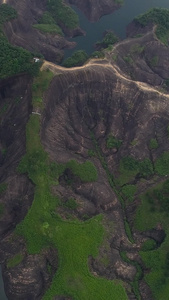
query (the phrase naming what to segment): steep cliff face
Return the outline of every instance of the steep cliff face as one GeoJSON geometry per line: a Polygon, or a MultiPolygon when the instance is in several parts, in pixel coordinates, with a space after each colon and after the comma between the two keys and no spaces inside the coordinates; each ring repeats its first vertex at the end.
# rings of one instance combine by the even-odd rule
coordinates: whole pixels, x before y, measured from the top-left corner
{"type": "Polygon", "coordinates": [[[75,5],[84,12],[87,17],[90,21],[94,22],[100,19],[101,17],[101,16],[112,13],[112,12],[120,7],[120,3],[119,5],[118,1],[110,0],[94,0],[96,1],[90,0],[85,1],[73,0],[67,0],[68,3],[75,5]]]}

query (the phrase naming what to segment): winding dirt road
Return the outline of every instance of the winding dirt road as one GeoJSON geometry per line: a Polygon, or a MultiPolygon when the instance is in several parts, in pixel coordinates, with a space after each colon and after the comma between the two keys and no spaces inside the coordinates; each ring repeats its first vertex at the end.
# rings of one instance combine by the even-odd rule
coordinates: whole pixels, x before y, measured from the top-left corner
{"type": "Polygon", "coordinates": [[[158,94],[169,99],[169,95],[162,92],[156,89],[150,85],[146,83],[138,81],[135,81],[127,77],[123,74],[119,68],[115,63],[113,64],[105,58],[106,59],[92,59],[88,61],[85,65],[78,67],[66,68],[47,61],[44,61],[43,66],[42,64],[41,70],[49,69],[50,70],[55,74],[57,75],[63,73],[71,72],[80,70],[84,70],[89,69],[95,67],[99,67],[105,69],[109,69],[113,72],[115,73],[116,77],[131,83],[136,84],[139,88],[140,89],[147,92],[157,93],[158,94]]]}

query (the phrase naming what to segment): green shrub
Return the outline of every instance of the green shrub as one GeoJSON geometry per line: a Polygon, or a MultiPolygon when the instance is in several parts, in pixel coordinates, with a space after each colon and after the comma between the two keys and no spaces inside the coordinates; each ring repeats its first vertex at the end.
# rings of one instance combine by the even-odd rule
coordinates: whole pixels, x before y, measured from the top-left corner
{"type": "Polygon", "coordinates": [[[103,39],[101,39],[103,40],[98,42],[97,41],[96,46],[102,46],[103,48],[107,48],[112,45],[118,42],[119,40],[119,39],[113,32],[110,32],[106,33],[103,39]]]}
{"type": "Polygon", "coordinates": [[[46,33],[57,34],[63,36],[63,33],[61,29],[58,25],[54,24],[36,24],[34,25],[33,26],[33,27],[41,31],[46,33]]]}
{"type": "Polygon", "coordinates": [[[130,55],[129,53],[127,56],[123,57],[123,60],[128,63],[132,65],[133,64],[133,60],[131,56],[130,55]]]}
{"type": "Polygon", "coordinates": [[[155,164],[155,168],[156,172],[160,175],[168,175],[169,173],[169,152],[165,152],[156,160],[155,164]]]}
{"type": "Polygon", "coordinates": [[[4,193],[7,189],[7,183],[1,183],[0,186],[0,195],[4,193]]]}
{"type": "Polygon", "coordinates": [[[4,206],[1,202],[0,204],[0,218],[1,218],[4,212],[4,206]]]}
{"type": "Polygon", "coordinates": [[[106,141],[106,145],[108,149],[115,148],[119,149],[122,143],[122,140],[119,140],[114,136],[110,134],[107,139],[106,141]]]}
{"type": "Polygon", "coordinates": [[[7,264],[7,268],[12,268],[20,264],[22,261],[24,257],[23,254],[19,253],[20,254],[17,254],[13,257],[9,259],[8,258],[7,264]]]}
{"type": "Polygon", "coordinates": [[[89,56],[92,58],[104,58],[105,56],[104,52],[100,51],[95,51],[89,56]]]}
{"type": "Polygon", "coordinates": [[[158,143],[156,139],[157,138],[152,138],[149,143],[149,148],[152,149],[157,149],[158,147],[158,143]]]}
{"type": "Polygon", "coordinates": [[[61,0],[48,0],[48,6],[47,4],[48,10],[53,18],[57,24],[61,24],[61,22],[65,26],[70,29],[74,29],[79,26],[79,18],[78,16],[72,8],[67,5],[61,0]]]}
{"type": "Polygon", "coordinates": [[[156,35],[163,43],[167,45],[168,44],[169,34],[169,21],[168,23],[169,15],[169,10],[164,8],[153,8],[151,9],[145,13],[140,15],[134,19],[135,21],[136,22],[143,26],[145,26],[149,24],[150,23],[158,25],[156,31],[156,35]]]}
{"type": "MultiPolygon", "coordinates": [[[[33,55],[29,52],[19,47],[15,47],[9,44],[8,40],[7,39],[4,35],[2,31],[2,25],[1,25],[0,30],[0,79],[4,78],[20,73],[27,73],[33,76],[37,75],[39,71],[39,64],[37,63],[33,63],[33,55]]],[[[2,4],[1,6],[0,4],[0,24],[2,24],[5,22],[9,20],[17,17],[17,13],[16,12],[13,8],[6,4],[2,4]]]]}
{"type": "Polygon", "coordinates": [[[144,50],[145,46],[141,46],[141,45],[137,43],[133,45],[130,47],[130,52],[133,54],[137,53],[135,54],[141,54],[144,50]]]}
{"type": "Polygon", "coordinates": [[[125,169],[127,170],[134,171],[138,171],[139,169],[139,162],[135,159],[129,156],[127,157],[122,158],[122,163],[125,169]]]}
{"type": "Polygon", "coordinates": [[[96,152],[94,150],[90,149],[88,150],[88,154],[91,158],[92,157],[96,156],[96,152]]]}
{"type": "Polygon", "coordinates": [[[125,185],[124,187],[123,185],[121,192],[122,190],[122,193],[126,196],[127,200],[128,203],[133,201],[134,197],[135,192],[136,194],[137,187],[134,185],[125,185]]]}
{"type": "Polygon", "coordinates": [[[75,199],[73,198],[69,198],[71,199],[68,199],[64,205],[68,208],[74,210],[78,207],[78,205],[75,199]]]}
{"type": "Polygon", "coordinates": [[[156,67],[158,65],[159,57],[158,56],[154,56],[150,61],[150,65],[153,67],[156,67]]]}
{"type": "Polygon", "coordinates": [[[91,161],[87,161],[81,164],[74,160],[72,160],[65,164],[66,167],[71,169],[74,174],[75,175],[79,177],[80,177],[81,180],[85,182],[89,182],[96,181],[98,176],[96,167],[94,165],[91,161]]]}
{"type": "Polygon", "coordinates": [[[141,247],[141,251],[150,251],[155,249],[156,248],[156,244],[155,240],[151,239],[150,239],[146,241],[145,241],[141,247]]]}
{"type": "Polygon", "coordinates": [[[139,172],[141,176],[146,178],[154,174],[153,165],[150,159],[146,158],[144,160],[139,162],[139,172]]]}
{"type": "Polygon", "coordinates": [[[17,17],[17,13],[16,10],[7,4],[1,4],[0,7],[0,24],[2,24],[8,21],[17,17]]]}
{"type": "Polygon", "coordinates": [[[77,50],[79,51],[75,51],[72,55],[72,56],[68,58],[63,62],[63,66],[68,68],[76,66],[80,66],[84,64],[88,58],[88,57],[87,53],[83,50],[77,50]]]}

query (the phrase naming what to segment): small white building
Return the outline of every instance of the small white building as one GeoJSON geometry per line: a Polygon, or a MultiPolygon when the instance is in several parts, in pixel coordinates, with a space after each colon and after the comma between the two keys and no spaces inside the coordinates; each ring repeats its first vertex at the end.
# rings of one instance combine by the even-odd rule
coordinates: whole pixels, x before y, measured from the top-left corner
{"type": "Polygon", "coordinates": [[[35,63],[40,61],[40,59],[36,57],[33,58],[33,59],[35,63]]]}

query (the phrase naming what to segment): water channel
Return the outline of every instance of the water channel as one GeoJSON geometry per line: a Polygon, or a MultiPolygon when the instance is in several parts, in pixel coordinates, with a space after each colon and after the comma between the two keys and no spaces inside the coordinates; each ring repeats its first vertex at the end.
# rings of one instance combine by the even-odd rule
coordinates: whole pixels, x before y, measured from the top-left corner
{"type": "Polygon", "coordinates": [[[113,30],[115,34],[119,36],[123,40],[126,36],[126,27],[134,18],[136,16],[147,11],[149,9],[155,7],[169,8],[169,0],[124,0],[124,5],[120,9],[115,11],[113,14],[109,15],[103,16],[98,22],[94,23],[89,22],[85,15],[78,9],[74,6],[71,7],[75,10],[79,17],[80,23],[80,27],[86,32],[86,36],[81,36],[70,39],[70,41],[75,41],[78,45],[73,49],[65,51],[65,58],[69,57],[74,51],[84,49],[89,55],[95,50],[93,46],[96,42],[102,40],[103,34],[106,30],[113,30]]]}
{"type": "MultiPolygon", "coordinates": [[[[75,41],[77,43],[77,47],[73,49],[65,51],[65,58],[69,56],[76,50],[83,49],[90,55],[94,50],[93,45],[98,41],[102,39],[103,32],[108,29],[112,30],[123,40],[126,36],[126,26],[132,21],[134,17],[140,14],[153,7],[158,7],[169,8],[169,0],[124,0],[125,4],[121,8],[110,15],[107,15],[101,18],[98,22],[94,23],[90,23],[83,13],[75,7],[73,7],[79,16],[80,22],[80,27],[86,32],[86,36],[82,36],[71,39],[71,41],[75,41]]],[[[0,269],[0,300],[7,300],[4,290],[3,278],[2,277],[1,266],[0,269]]]]}

